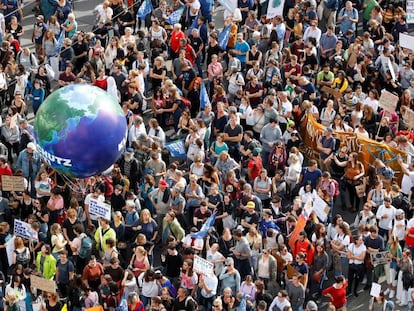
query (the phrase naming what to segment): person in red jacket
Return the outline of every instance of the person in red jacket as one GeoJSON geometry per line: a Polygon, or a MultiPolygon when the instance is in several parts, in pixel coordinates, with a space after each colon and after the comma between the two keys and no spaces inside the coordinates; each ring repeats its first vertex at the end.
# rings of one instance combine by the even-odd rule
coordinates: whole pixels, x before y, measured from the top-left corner
{"type": "Polygon", "coordinates": [[[293,251],[292,249],[292,254],[294,258],[295,258],[297,254],[301,252],[305,254],[306,255],[306,259],[305,260],[308,265],[311,266],[313,262],[314,254],[314,248],[311,242],[307,239],[307,235],[305,231],[303,231],[299,233],[299,239],[295,241],[293,251]]]}
{"type": "Polygon", "coordinates": [[[0,179],[1,181],[1,176],[6,175],[12,176],[12,170],[7,162],[6,158],[4,157],[0,157],[0,179]]]}
{"type": "Polygon", "coordinates": [[[143,303],[139,298],[137,293],[135,292],[133,292],[129,294],[127,299],[128,305],[128,311],[144,311],[145,309],[145,307],[143,303]]]}
{"type": "Polygon", "coordinates": [[[343,275],[340,276],[336,276],[335,279],[335,283],[331,286],[322,291],[322,294],[330,299],[329,303],[334,306],[337,310],[340,308],[345,307],[347,302],[346,293],[346,289],[348,284],[343,275]]]}

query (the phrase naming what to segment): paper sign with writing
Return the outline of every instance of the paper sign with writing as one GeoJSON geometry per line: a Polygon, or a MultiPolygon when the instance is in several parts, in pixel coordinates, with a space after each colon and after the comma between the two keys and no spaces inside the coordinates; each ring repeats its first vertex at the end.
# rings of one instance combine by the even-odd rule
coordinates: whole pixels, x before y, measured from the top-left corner
{"type": "Polygon", "coordinates": [[[89,209],[89,213],[108,220],[111,220],[111,206],[108,204],[101,202],[96,201],[98,200],[92,199],[90,200],[89,209]]]}
{"type": "Polygon", "coordinates": [[[30,277],[32,287],[43,291],[51,293],[55,293],[56,291],[56,286],[55,281],[46,279],[42,277],[38,276],[32,274],[30,277]]]}
{"type": "Polygon", "coordinates": [[[399,97],[386,90],[382,90],[379,102],[379,106],[383,108],[385,110],[391,112],[395,112],[396,107],[399,100],[399,97]]]}
{"type": "Polygon", "coordinates": [[[2,190],[5,191],[14,191],[21,192],[25,190],[24,181],[24,177],[22,176],[15,176],[3,175],[1,176],[2,180],[2,190]]]}
{"type": "Polygon", "coordinates": [[[325,222],[329,213],[330,209],[329,205],[321,198],[318,195],[312,203],[312,209],[315,213],[318,218],[323,222],[325,222]]]}
{"type": "Polygon", "coordinates": [[[14,232],[16,236],[19,236],[25,239],[32,240],[38,240],[38,233],[34,230],[32,228],[30,224],[20,220],[16,219],[14,221],[14,232]]]}
{"type": "Polygon", "coordinates": [[[404,113],[403,116],[404,122],[407,123],[408,127],[411,129],[413,129],[414,127],[414,111],[408,108],[406,108],[404,113]]]}
{"type": "Polygon", "coordinates": [[[213,263],[208,261],[203,258],[196,255],[195,254],[194,259],[193,270],[197,272],[198,273],[205,275],[210,275],[214,273],[213,268],[214,270],[214,265],[213,263]]]}
{"type": "Polygon", "coordinates": [[[373,254],[371,254],[371,260],[374,267],[380,265],[389,263],[391,260],[389,257],[389,252],[383,251],[385,252],[380,252],[373,254]]]}

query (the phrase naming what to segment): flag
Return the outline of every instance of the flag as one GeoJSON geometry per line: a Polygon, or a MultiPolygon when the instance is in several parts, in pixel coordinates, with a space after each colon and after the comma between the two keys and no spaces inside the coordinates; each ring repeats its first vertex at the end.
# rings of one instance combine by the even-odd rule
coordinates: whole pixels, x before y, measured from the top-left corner
{"type": "Polygon", "coordinates": [[[237,309],[237,311],[246,311],[247,307],[247,301],[246,294],[243,294],[242,298],[237,309]]]}
{"type": "Polygon", "coordinates": [[[200,107],[202,111],[204,109],[206,105],[210,105],[211,104],[210,101],[206,88],[204,82],[201,83],[200,96],[200,107]]]}
{"type": "Polygon", "coordinates": [[[216,217],[216,212],[214,212],[206,221],[198,232],[190,235],[192,238],[199,239],[204,239],[204,238],[207,234],[210,227],[214,226],[215,221],[216,217]]]}
{"type": "Polygon", "coordinates": [[[151,0],[144,0],[140,7],[139,8],[137,13],[137,17],[138,17],[143,20],[144,19],[145,19],[148,14],[153,10],[151,0]]]}
{"type": "Polygon", "coordinates": [[[60,50],[63,44],[63,41],[65,37],[65,32],[66,31],[62,30],[57,41],[55,49],[56,54],[59,54],[60,52],[60,50]]]}
{"type": "Polygon", "coordinates": [[[198,28],[198,19],[200,15],[200,12],[193,20],[193,21],[189,28],[190,34],[191,32],[194,28],[198,28]]]}
{"type": "Polygon", "coordinates": [[[230,26],[226,26],[220,34],[218,39],[218,43],[222,50],[226,50],[226,49],[230,36],[231,27],[230,26]]]}
{"type": "Polygon", "coordinates": [[[171,13],[167,18],[167,22],[171,25],[173,25],[179,23],[180,20],[185,9],[185,6],[181,6],[181,7],[171,13]]]}
{"type": "Polygon", "coordinates": [[[166,149],[169,151],[172,157],[181,158],[186,158],[186,149],[184,144],[184,140],[178,140],[170,142],[166,144],[165,145],[166,149]]]}

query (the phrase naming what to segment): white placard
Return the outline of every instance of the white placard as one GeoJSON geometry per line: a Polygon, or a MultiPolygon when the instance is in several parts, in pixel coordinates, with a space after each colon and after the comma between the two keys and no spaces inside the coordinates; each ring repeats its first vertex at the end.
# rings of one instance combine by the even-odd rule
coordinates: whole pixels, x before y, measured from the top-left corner
{"type": "Polygon", "coordinates": [[[370,294],[371,296],[375,297],[379,297],[379,296],[381,292],[381,285],[377,283],[373,282],[371,287],[370,294]]]}
{"type": "Polygon", "coordinates": [[[198,273],[205,275],[210,275],[214,273],[214,264],[199,256],[195,255],[194,257],[193,270],[198,273]]]}
{"type": "Polygon", "coordinates": [[[38,240],[38,233],[33,229],[32,228],[30,224],[20,220],[16,219],[14,221],[14,234],[23,238],[23,239],[32,240],[38,240]]]}
{"type": "Polygon", "coordinates": [[[410,49],[410,50],[414,51],[414,36],[408,35],[409,34],[400,33],[399,38],[400,46],[404,48],[410,49]]]}
{"type": "Polygon", "coordinates": [[[8,242],[7,240],[6,247],[6,251],[9,265],[11,265],[13,262],[13,253],[15,249],[14,245],[14,241],[16,237],[14,235],[8,242]]]}
{"type": "Polygon", "coordinates": [[[413,129],[414,127],[414,111],[408,108],[406,108],[403,115],[404,122],[407,124],[410,129],[413,129]]]}
{"type": "Polygon", "coordinates": [[[271,0],[268,4],[268,11],[267,9],[266,19],[270,19],[276,16],[283,15],[284,0],[275,1],[271,0]]]}
{"type": "Polygon", "coordinates": [[[381,91],[381,95],[379,101],[379,106],[381,107],[385,110],[392,113],[393,112],[395,112],[399,99],[399,97],[384,89],[384,90],[381,91]]]}
{"type": "MultiPolygon", "coordinates": [[[[414,23],[414,1],[412,0],[407,0],[406,3],[406,21],[408,24],[413,23],[414,23]]],[[[400,35],[400,45],[401,43],[401,33],[400,35]]]]}
{"type": "Polygon", "coordinates": [[[314,213],[315,211],[316,216],[323,222],[325,222],[328,216],[330,209],[329,205],[320,197],[318,195],[315,200],[312,203],[312,209],[314,213]]]}
{"type": "Polygon", "coordinates": [[[99,217],[101,217],[108,220],[111,220],[111,206],[108,204],[101,202],[96,201],[98,200],[92,199],[91,198],[89,205],[89,213],[99,217]]]}

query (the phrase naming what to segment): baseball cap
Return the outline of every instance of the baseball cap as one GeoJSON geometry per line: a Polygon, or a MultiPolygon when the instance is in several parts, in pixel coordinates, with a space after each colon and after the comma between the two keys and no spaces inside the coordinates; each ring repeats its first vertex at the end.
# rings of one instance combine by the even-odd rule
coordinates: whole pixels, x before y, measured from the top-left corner
{"type": "Polygon", "coordinates": [[[404,211],[401,209],[397,209],[396,212],[396,216],[399,216],[404,215],[404,211]]]}
{"type": "Polygon", "coordinates": [[[253,201],[249,201],[246,205],[247,208],[253,208],[254,210],[255,207],[255,203],[253,201]]]}
{"type": "Polygon", "coordinates": [[[252,152],[253,156],[258,156],[260,154],[261,150],[260,148],[254,148],[252,152]]]}
{"type": "Polygon", "coordinates": [[[234,263],[234,262],[233,258],[229,257],[227,259],[226,257],[225,264],[226,265],[233,265],[234,263]]]}
{"type": "Polygon", "coordinates": [[[316,311],[318,310],[318,306],[317,305],[313,300],[309,300],[307,303],[306,308],[307,310],[312,311],[316,311]]]}
{"type": "Polygon", "coordinates": [[[332,128],[329,128],[329,127],[324,130],[327,132],[332,133],[333,132],[332,128]]]}
{"type": "Polygon", "coordinates": [[[164,180],[160,180],[159,185],[162,186],[168,186],[168,183],[164,180]]]}

